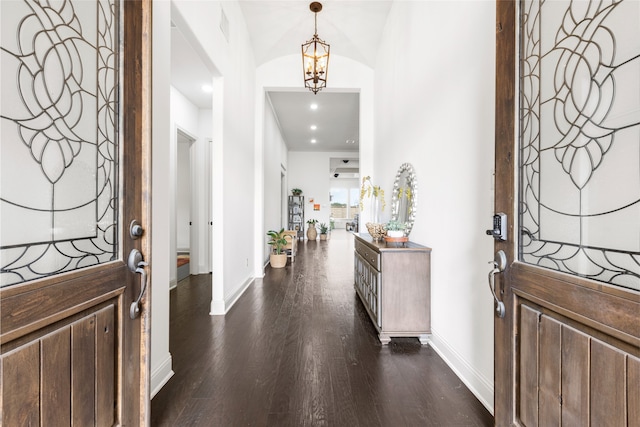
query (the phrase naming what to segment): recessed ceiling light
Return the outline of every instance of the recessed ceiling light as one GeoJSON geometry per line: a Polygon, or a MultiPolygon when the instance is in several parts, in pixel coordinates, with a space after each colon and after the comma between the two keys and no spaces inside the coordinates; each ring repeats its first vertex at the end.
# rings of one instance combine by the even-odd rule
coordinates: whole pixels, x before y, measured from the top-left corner
{"type": "Polygon", "coordinates": [[[317,110],[318,106],[318,105],[314,103],[310,105],[311,110],[317,110]]]}
{"type": "Polygon", "coordinates": [[[316,130],[317,128],[317,126],[315,125],[311,125],[310,128],[312,130],[316,130]]]}
{"type": "Polygon", "coordinates": [[[318,141],[315,139],[311,139],[311,143],[314,144],[318,141]]]}
{"type": "Polygon", "coordinates": [[[202,86],[202,91],[206,93],[212,93],[213,89],[214,88],[210,85],[206,84],[202,86]]]}

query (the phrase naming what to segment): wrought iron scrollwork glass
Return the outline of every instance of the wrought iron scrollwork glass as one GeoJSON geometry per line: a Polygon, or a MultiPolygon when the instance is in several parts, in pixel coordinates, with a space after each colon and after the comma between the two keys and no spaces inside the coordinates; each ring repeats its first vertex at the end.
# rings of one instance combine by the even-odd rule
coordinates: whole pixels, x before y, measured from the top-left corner
{"type": "Polygon", "coordinates": [[[520,230],[519,257],[524,262],[640,291],[640,2],[624,0],[602,1],[555,1],[527,0],[520,3],[522,24],[520,70],[520,230]]]}
{"type": "Polygon", "coordinates": [[[0,114],[1,118],[0,257],[1,266],[0,285],[7,286],[110,261],[118,256],[118,141],[117,129],[119,17],[119,3],[114,0],[63,0],[52,2],[30,0],[0,1],[2,18],[1,61],[2,94],[0,114]]]}
{"type": "Polygon", "coordinates": [[[403,163],[400,167],[396,175],[393,187],[392,202],[392,212],[391,219],[405,224],[404,235],[409,236],[414,224],[417,207],[417,196],[418,190],[417,179],[412,165],[408,163],[403,163]]]}

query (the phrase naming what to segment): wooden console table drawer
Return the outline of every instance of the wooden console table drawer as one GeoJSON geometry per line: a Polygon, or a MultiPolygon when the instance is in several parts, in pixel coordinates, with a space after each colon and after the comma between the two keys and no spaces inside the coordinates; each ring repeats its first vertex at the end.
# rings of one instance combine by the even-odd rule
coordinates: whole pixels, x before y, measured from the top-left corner
{"type": "Polygon", "coordinates": [[[380,270],[380,253],[369,247],[362,242],[356,239],[355,244],[355,251],[361,255],[371,266],[377,270],[380,270]]]}

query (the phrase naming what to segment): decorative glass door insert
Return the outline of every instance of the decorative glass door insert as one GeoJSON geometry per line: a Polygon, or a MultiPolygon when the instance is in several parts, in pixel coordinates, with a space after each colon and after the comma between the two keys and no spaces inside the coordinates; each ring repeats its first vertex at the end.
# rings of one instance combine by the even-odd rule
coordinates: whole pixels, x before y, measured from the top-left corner
{"type": "Polygon", "coordinates": [[[527,0],[522,2],[520,141],[520,225],[519,259],[524,262],[640,291],[640,2],[631,0],[609,1],[553,1],[527,0]]]}
{"type": "Polygon", "coordinates": [[[2,24],[1,37],[1,90],[0,261],[2,267],[0,286],[15,284],[110,261],[118,257],[118,76],[118,1],[102,0],[96,2],[63,0],[54,2],[27,0],[1,1],[2,24]]]}

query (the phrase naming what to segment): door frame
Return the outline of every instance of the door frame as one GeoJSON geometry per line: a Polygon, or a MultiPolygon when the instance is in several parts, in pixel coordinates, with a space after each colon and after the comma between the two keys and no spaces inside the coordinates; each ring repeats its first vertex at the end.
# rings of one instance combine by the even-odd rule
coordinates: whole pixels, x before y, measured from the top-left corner
{"type": "MultiPolygon", "coordinates": [[[[134,188],[141,188],[141,193],[127,204],[129,208],[123,212],[123,218],[134,218],[138,216],[146,231],[141,238],[133,241],[123,238],[123,258],[132,248],[124,248],[124,242],[128,241],[134,243],[152,266],[153,258],[151,250],[152,220],[151,216],[152,172],[152,35],[152,0],[121,0],[124,4],[124,43],[130,47],[132,43],[136,47],[124,50],[123,67],[123,105],[128,107],[122,112],[124,120],[122,141],[140,141],[134,144],[122,144],[124,148],[123,158],[136,158],[134,167],[141,172],[135,175],[129,174],[129,178],[135,180],[134,188]]],[[[136,355],[129,355],[131,363],[139,362],[138,377],[124,374],[124,380],[130,382],[124,386],[130,388],[132,396],[122,396],[125,412],[122,420],[124,424],[148,426],[150,421],[150,357],[151,347],[150,338],[152,287],[153,278],[150,267],[147,267],[147,290],[141,301],[141,313],[137,320],[137,327],[133,328],[130,335],[124,334],[125,344],[139,351],[136,355]],[[135,389],[138,393],[136,403],[135,389]],[[135,403],[129,405],[129,399],[135,403]]],[[[136,300],[139,290],[136,286],[131,301],[136,300]]],[[[128,225],[122,223],[123,236],[126,236],[128,225]]],[[[127,369],[128,361],[123,361],[123,369],[127,369]]],[[[130,184],[125,181],[122,188],[128,188],[130,184]]],[[[138,275],[134,275],[134,280],[138,281],[138,275]]]]}
{"type": "Polygon", "coordinates": [[[510,266],[514,260],[515,248],[514,230],[515,214],[515,196],[516,128],[515,116],[516,110],[516,60],[517,56],[516,35],[517,14],[516,0],[496,0],[496,59],[495,156],[495,212],[503,212],[508,216],[507,229],[508,241],[495,240],[494,251],[503,250],[507,257],[507,268],[502,274],[496,277],[496,293],[505,305],[507,314],[504,318],[494,317],[494,417],[496,425],[510,425],[515,415],[515,390],[510,379],[514,378],[515,350],[512,341],[512,335],[514,324],[512,315],[515,309],[513,294],[505,284],[505,277],[510,274],[510,266]]]}

